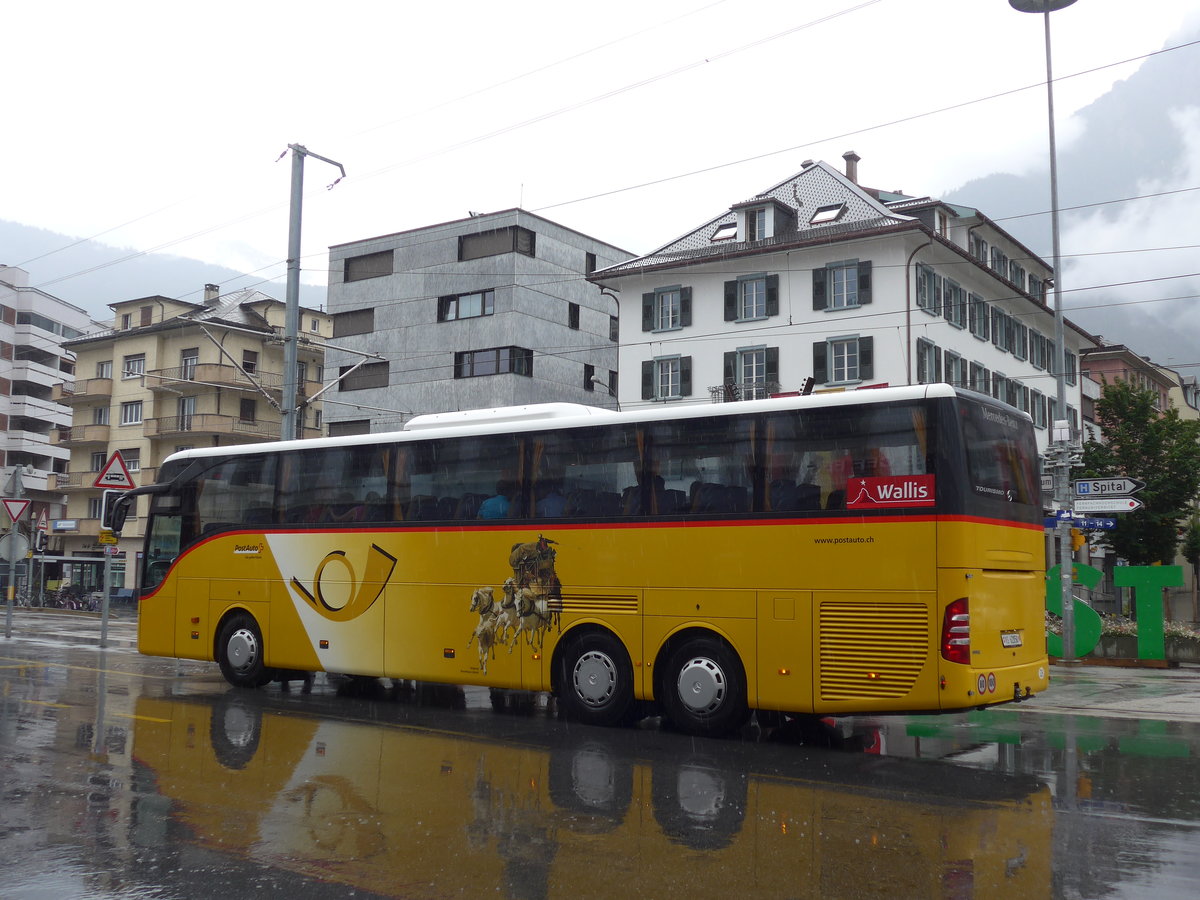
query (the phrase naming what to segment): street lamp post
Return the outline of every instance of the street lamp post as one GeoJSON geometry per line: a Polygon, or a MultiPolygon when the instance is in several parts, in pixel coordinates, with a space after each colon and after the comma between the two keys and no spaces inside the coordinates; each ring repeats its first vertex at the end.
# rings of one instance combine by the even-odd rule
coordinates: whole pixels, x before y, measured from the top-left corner
{"type": "MultiPolygon", "coordinates": [[[[1065,320],[1063,311],[1057,168],[1050,23],[1050,13],[1073,4],[1076,0],[1009,0],[1010,6],[1021,12],[1042,14],[1044,20],[1050,175],[1053,285],[1053,303],[1055,326],[1055,347],[1054,364],[1056,373],[1057,411],[1064,421],[1051,422],[1051,437],[1047,452],[1054,470],[1054,501],[1059,510],[1071,508],[1070,476],[1072,445],[1066,399],[1066,369],[1065,320]]],[[[1073,576],[1070,519],[1057,519],[1056,534],[1059,548],[1063,659],[1074,660],[1073,576]]]]}

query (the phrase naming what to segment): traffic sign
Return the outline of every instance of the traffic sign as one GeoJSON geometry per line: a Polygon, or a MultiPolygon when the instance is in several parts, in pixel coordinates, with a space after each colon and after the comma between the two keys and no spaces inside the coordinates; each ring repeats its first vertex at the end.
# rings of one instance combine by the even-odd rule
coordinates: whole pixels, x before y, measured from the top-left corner
{"type": "Polygon", "coordinates": [[[1142,501],[1129,497],[1098,497],[1090,499],[1076,499],[1073,503],[1074,511],[1079,512],[1130,512],[1143,507],[1142,501]]]}
{"type": "Polygon", "coordinates": [[[116,535],[113,531],[106,529],[101,529],[98,534],[98,543],[105,544],[118,544],[118,539],[116,535]]]}
{"type": "Polygon", "coordinates": [[[1052,475],[1044,474],[1040,476],[1041,488],[1042,492],[1048,493],[1054,491],[1053,477],[1052,475]]]}
{"type": "Polygon", "coordinates": [[[22,517],[26,510],[31,504],[30,500],[11,498],[3,498],[2,502],[10,518],[14,523],[22,517]]]}
{"type": "Polygon", "coordinates": [[[123,490],[129,490],[135,487],[124,461],[119,451],[114,451],[94,482],[93,487],[123,490]]]}
{"type": "Polygon", "coordinates": [[[1135,493],[1145,487],[1145,482],[1135,479],[1123,478],[1091,479],[1074,480],[1074,492],[1077,497],[1092,497],[1122,495],[1135,493]]]}
{"type": "Polygon", "coordinates": [[[1078,514],[1071,514],[1070,510],[1059,511],[1059,517],[1044,517],[1044,528],[1055,528],[1060,518],[1070,520],[1073,527],[1083,530],[1113,530],[1118,526],[1115,518],[1085,516],[1078,514]]]}

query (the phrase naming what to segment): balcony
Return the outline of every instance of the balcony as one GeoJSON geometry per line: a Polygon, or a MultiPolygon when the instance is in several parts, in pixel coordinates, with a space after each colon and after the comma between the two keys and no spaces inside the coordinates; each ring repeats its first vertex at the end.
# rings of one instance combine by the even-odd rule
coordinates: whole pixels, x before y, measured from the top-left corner
{"type": "Polygon", "coordinates": [[[190,415],[152,418],[144,420],[144,433],[147,438],[157,438],[202,435],[233,436],[249,441],[276,440],[280,437],[281,426],[279,422],[245,421],[235,416],[207,413],[199,413],[190,415]]]}
{"type": "MultiPolygon", "coordinates": [[[[152,391],[178,394],[188,383],[257,389],[254,383],[234,365],[211,363],[197,363],[177,367],[149,370],[146,374],[146,385],[152,391]]],[[[260,386],[272,394],[280,395],[283,385],[282,374],[259,371],[251,374],[260,386]]]]}
{"type": "Polygon", "coordinates": [[[770,381],[755,381],[751,382],[732,382],[709,387],[711,403],[732,402],[746,400],[767,399],[772,395],[779,392],[780,386],[778,382],[770,381]]]}
{"type": "Polygon", "coordinates": [[[52,386],[52,400],[57,403],[66,404],[93,401],[112,396],[112,378],[93,378],[73,381],[63,381],[52,386]]]}
{"type": "Polygon", "coordinates": [[[57,430],[53,438],[56,443],[70,447],[80,447],[88,445],[107,445],[109,439],[110,425],[103,425],[91,424],[89,425],[75,425],[69,428],[57,430]]]}

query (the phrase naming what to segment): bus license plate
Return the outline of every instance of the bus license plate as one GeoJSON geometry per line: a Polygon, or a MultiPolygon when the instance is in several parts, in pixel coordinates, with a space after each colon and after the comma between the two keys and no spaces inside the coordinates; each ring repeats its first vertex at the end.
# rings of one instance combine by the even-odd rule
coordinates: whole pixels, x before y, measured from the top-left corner
{"type": "Polygon", "coordinates": [[[1002,646],[1006,648],[1022,647],[1022,635],[1018,632],[1004,632],[1001,634],[1002,646]]]}

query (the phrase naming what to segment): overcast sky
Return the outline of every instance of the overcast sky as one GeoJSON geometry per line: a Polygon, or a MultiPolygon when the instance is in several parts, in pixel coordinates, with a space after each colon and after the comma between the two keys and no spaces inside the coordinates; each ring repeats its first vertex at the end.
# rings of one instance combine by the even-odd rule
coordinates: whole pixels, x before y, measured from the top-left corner
{"type": "MultiPolygon", "coordinates": [[[[337,170],[310,157],[304,213],[304,281],[324,284],[327,246],[517,205],[634,252],[645,253],[794,172],[810,157],[840,165],[844,150],[857,150],[864,185],[934,196],[990,172],[1024,173],[1043,165],[1047,154],[1043,17],[1018,13],[1004,0],[613,0],[603,3],[363,2],[66,2],[9,4],[5,12],[4,141],[0,142],[0,218],[140,250],[164,250],[272,279],[284,274],[290,162],[277,159],[291,142],[344,164],[348,178],[329,191],[337,170]]],[[[1138,64],[1110,65],[1159,50],[1184,28],[1200,25],[1197,0],[1079,0],[1052,17],[1060,147],[1072,140],[1071,115],[1132,73],[1138,64]]],[[[1197,107],[1196,85],[1181,84],[1165,104],[1197,107]]],[[[1082,233],[1106,249],[1126,239],[1098,227],[1082,233]]],[[[1194,199],[1174,207],[1195,222],[1194,199]]],[[[71,301],[70,280],[50,290],[71,301]]],[[[1200,134],[1199,120],[1183,117],[1180,125],[1200,134]]]]}

